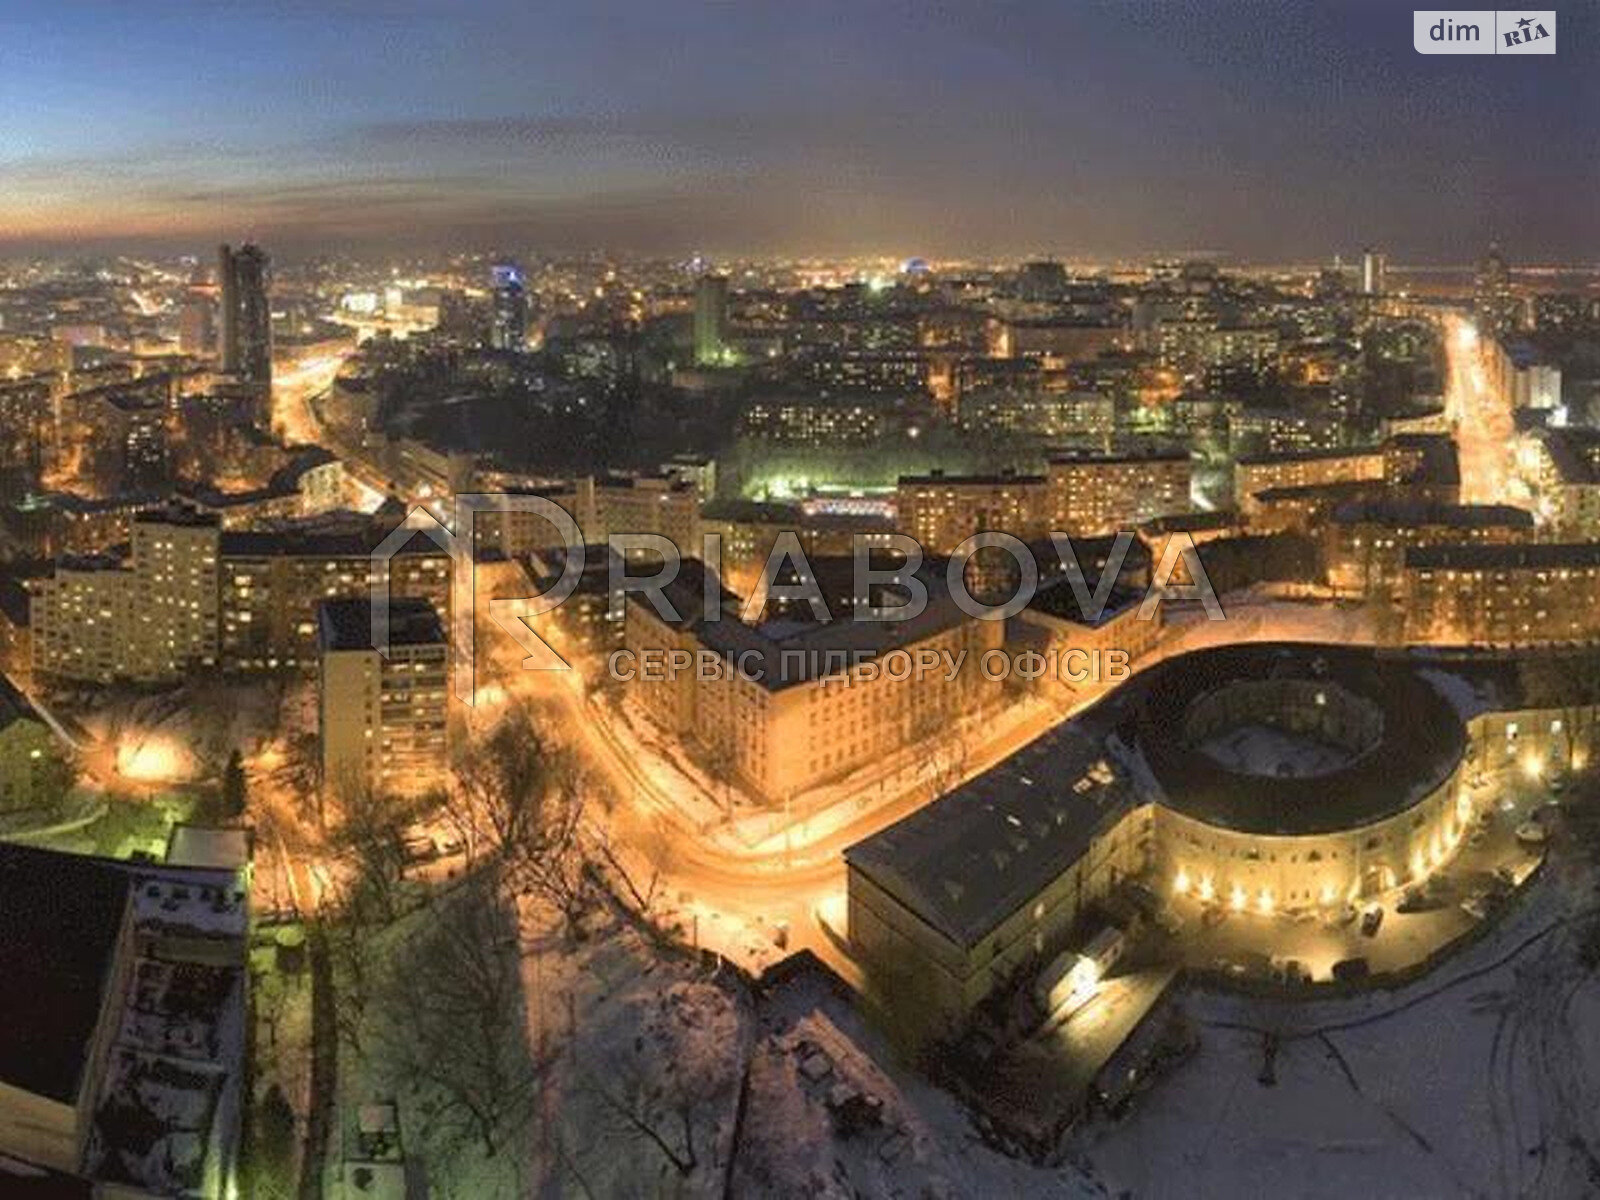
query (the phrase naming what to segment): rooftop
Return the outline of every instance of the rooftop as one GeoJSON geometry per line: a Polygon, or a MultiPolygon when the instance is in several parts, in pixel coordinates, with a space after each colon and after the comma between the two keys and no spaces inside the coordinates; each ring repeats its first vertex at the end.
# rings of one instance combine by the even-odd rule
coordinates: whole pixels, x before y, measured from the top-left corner
{"type": "Polygon", "coordinates": [[[1337,524],[1374,524],[1397,527],[1444,526],[1463,528],[1489,528],[1506,527],[1531,529],[1534,523],[1532,512],[1507,505],[1450,505],[1408,500],[1369,500],[1350,501],[1340,504],[1330,513],[1330,519],[1337,524]]]}
{"type": "Polygon", "coordinates": [[[846,850],[844,858],[934,928],[962,946],[972,947],[1082,856],[1094,839],[1141,802],[1131,780],[1109,759],[1105,737],[1117,707],[1105,703],[1045,733],[1009,757],[933,803],[846,850]]]}
{"type": "MultiPolygon", "coordinates": [[[[366,597],[323,601],[318,607],[319,646],[325,651],[373,650],[373,605],[366,597]]],[[[419,645],[442,644],[446,641],[443,625],[437,612],[427,599],[419,597],[391,597],[388,609],[388,636],[391,645],[419,645]]]]}
{"type": "Polygon", "coordinates": [[[1267,643],[1206,649],[1168,660],[1141,677],[1147,684],[1130,719],[1132,733],[1160,788],[1163,804],[1217,827],[1269,835],[1306,835],[1360,827],[1402,811],[1437,787],[1460,760],[1467,744],[1462,722],[1447,697],[1406,658],[1380,656],[1368,650],[1326,645],[1281,645],[1267,643]],[[1235,684],[1267,681],[1313,682],[1340,688],[1374,707],[1381,717],[1381,733],[1376,744],[1317,777],[1313,796],[1308,794],[1304,778],[1248,773],[1228,768],[1189,742],[1185,728],[1192,705],[1235,684]]]}
{"type": "Polygon", "coordinates": [[[132,881],[120,863],[0,842],[0,975],[6,989],[5,1020],[0,1025],[0,1082],[64,1103],[75,1104],[88,1050],[97,1025],[132,881]]]}
{"type": "Polygon", "coordinates": [[[1407,548],[1405,555],[1405,567],[1411,570],[1556,570],[1566,568],[1590,568],[1600,566],[1600,543],[1530,543],[1449,545],[1407,548]]]}

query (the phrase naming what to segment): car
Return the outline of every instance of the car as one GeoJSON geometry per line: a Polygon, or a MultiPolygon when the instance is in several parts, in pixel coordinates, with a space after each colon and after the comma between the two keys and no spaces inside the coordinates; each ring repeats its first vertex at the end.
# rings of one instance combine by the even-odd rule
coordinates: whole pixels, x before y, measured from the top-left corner
{"type": "Polygon", "coordinates": [[[1537,820],[1530,820],[1519,825],[1516,830],[1517,841],[1532,845],[1542,845],[1548,840],[1548,832],[1543,823],[1537,820]]]}
{"type": "Polygon", "coordinates": [[[1274,956],[1271,960],[1271,974],[1276,981],[1286,984],[1296,984],[1310,981],[1310,974],[1302,962],[1296,959],[1274,956]]]}
{"type": "Polygon", "coordinates": [[[1435,906],[1425,887],[1414,886],[1406,889],[1401,899],[1396,906],[1397,912],[1410,913],[1425,911],[1435,906]]]}
{"type": "Polygon", "coordinates": [[[1377,933],[1382,923],[1385,911],[1381,905],[1373,905],[1364,912],[1361,917],[1360,930],[1364,936],[1371,937],[1377,933]]]}
{"type": "Polygon", "coordinates": [[[1477,921],[1481,921],[1487,918],[1489,912],[1485,897],[1478,895],[1473,895],[1462,901],[1460,907],[1465,914],[1477,921]]]}
{"type": "Polygon", "coordinates": [[[1356,957],[1335,962],[1331,969],[1331,975],[1335,981],[1355,981],[1367,978],[1371,974],[1370,965],[1365,957],[1356,957]]]}

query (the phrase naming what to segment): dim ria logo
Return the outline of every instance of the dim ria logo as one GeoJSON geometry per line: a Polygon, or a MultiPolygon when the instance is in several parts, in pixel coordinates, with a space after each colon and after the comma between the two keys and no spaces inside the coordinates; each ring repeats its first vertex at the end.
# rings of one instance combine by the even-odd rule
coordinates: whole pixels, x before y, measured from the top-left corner
{"type": "Polygon", "coordinates": [[[1556,53],[1556,10],[1414,10],[1414,47],[1421,54],[1552,55],[1556,53]]]}

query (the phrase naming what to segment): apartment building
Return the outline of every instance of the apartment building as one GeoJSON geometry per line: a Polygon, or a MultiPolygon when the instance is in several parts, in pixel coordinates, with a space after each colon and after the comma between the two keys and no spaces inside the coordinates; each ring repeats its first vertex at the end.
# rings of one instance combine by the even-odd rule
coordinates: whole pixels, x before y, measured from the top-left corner
{"type": "Polygon", "coordinates": [[[947,475],[941,470],[925,475],[899,477],[896,494],[898,530],[914,538],[927,554],[946,556],[971,535],[986,531],[1003,531],[1028,541],[1048,535],[1049,529],[1051,491],[1046,476],[1005,472],[989,475],[947,475]]]}
{"type": "Polygon", "coordinates": [[[1406,641],[1502,647],[1543,646],[1600,641],[1600,543],[1532,543],[1430,546],[1406,551],[1401,592],[1406,641]]]}
{"type": "Polygon", "coordinates": [[[1133,529],[1153,519],[1191,510],[1192,465],[1187,451],[1146,455],[1119,455],[1091,454],[1054,458],[1046,465],[1050,529],[1077,535],[1091,536],[1133,529]]]}
{"type": "Polygon", "coordinates": [[[833,621],[803,620],[795,606],[785,606],[782,616],[745,624],[739,599],[720,585],[697,560],[686,560],[676,580],[664,589],[677,617],[665,618],[639,593],[628,596],[623,664],[635,673],[626,694],[651,721],[683,740],[712,772],[738,781],[767,802],[779,803],[895,754],[980,712],[1000,699],[999,682],[986,680],[979,667],[983,653],[1001,646],[1004,622],[979,620],[958,609],[945,586],[943,562],[926,563],[918,574],[928,588],[929,602],[919,615],[902,621],[856,621],[830,606],[833,621]],[[919,652],[962,665],[958,671],[907,669],[919,652]],[[676,652],[697,665],[703,652],[715,669],[651,669],[676,652]],[[714,598],[712,618],[706,617],[703,596],[708,585],[714,598]]]}
{"type": "Polygon", "coordinates": [[[387,656],[379,653],[372,640],[372,603],[366,599],[339,599],[322,602],[317,609],[319,666],[318,701],[322,781],[336,795],[419,795],[444,784],[448,767],[448,644],[441,616],[425,598],[390,600],[387,656]]]}

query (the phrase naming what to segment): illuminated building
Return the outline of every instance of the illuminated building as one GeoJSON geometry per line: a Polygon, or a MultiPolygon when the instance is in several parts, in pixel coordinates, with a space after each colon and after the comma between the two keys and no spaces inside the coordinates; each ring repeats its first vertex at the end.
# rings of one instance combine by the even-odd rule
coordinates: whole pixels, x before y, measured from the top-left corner
{"type": "Polygon", "coordinates": [[[1574,428],[1537,430],[1523,440],[1520,456],[1524,474],[1538,499],[1541,518],[1561,535],[1577,540],[1600,536],[1600,432],[1574,428]]]}
{"type": "Polygon", "coordinates": [[[1441,545],[1407,551],[1401,593],[1406,638],[1409,642],[1505,647],[1571,644],[1600,641],[1600,543],[1441,545]]]}
{"type": "Polygon", "coordinates": [[[1103,445],[1115,432],[1115,401],[1112,397],[1090,392],[996,388],[963,394],[958,408],[962,427],[993,433],[1006,433],[1051,439],[1078,439],[1085,443],[1103,445]]]}
{"type": "Polygon", "coordinates": [[[126,562],[104,558],[60,562],[52,576],[35,584],[31,602],[32,654],[35,676],[105,684],[118,679],[154,683],[176,680],[192,669],[214,666],[217,661],[218,530],[215,520],[184,512],[143,513],[132,520],[132,554],[126,562]]]}
{"type": "Polygon", "coordinates": [[[191,669],[216,666],[218,659],[218,593],[220,533],[216,518],[184,509],[136,515],[132,524],[131,560],[139,602],[129,617],[150,678],[178,678],[191,669]]]}
{"type": "MultiPolygon", "coordinates": [[[[315,664],[316,606],[323,600],[370,595],[373,550],[388,530],[375,524],[347,530],[290,529],[276,532],[221,531],[216,515],[186,510],[167,510],[134,515],[130,558],[67,559],[34,586],[31,607],[33,670],[41,677],[90,682],[171,682],[196,669],[250,670],[309,669],[315,664]]],[[[450,611],[450,557],[420,532],[396,553],[388,568],[394,596],[427,598],[442,612],[450,611]]]]}
{"type": "Polygon", "coordinates": [[[1324,558],[1329,586],[1344,594],[1393,596],[1403,583],[1406,551],[1420,547],[1458,544],[1519,542],[1531,540],[1534,532],[1533,516],[1525,510],[1499,505],[1465,506],[1431,505],[1405,501],[1355,501],[1336,505],[1328,515],[1324,537],[1324,558]]]}
{"type": "Polygon", "coordinates": [[[900,476],[896,492],[897,528],[917,541],[929,555],[950,555],[962,541],[981,531],[1002,531],[1028,541],[1046,536],[1050,532],[1051,494],[1046,476],[1007,472],[995,475],[949,475],[937,470],[926,476],[900,476]]]}
{"type": "Polygon", "coordinates": [[[1384,480],[1385,458],[1380,448],[1367,449],[1320,451],[1240,458],[1235,464],[1234,485],[1236,507],[1248,520],[1261,511],[1260,493],[1276,489],[1301,488],[1338,483],[1384,480]]]}
{"type": "Polygon", "coordinates": [[[1002,336],[1015,357],[1039,360],[1045,364],[1063,367],[1073,363],[1092,360],[1104,353],[1127,348],[1127,332],[1121,325],[1099,321],[1014,320],[1006,323],[1002,336]]]}
{"type": "Polygon", "coordinates": [[[1459,455],[1454,437],[1443,433],[1398,433],[1387,438],[1382,445],[1385,485],[1393,491],[1403,492],[1406,498],[1434,504],[1457,504],[1459,499],[1460,477],[1459,455]]]}
{"type": "Polygon", "coordinates": [[[22,498],[38,488],[43,472],[50,464],[56,442],[52,379],[47,376],[30,376],[12,380],[0,373],[0,498],[22,498]]]}
{"type": "Polygon", "coordinates": [[[180,353],[200,357],[215,352],[217,342],[216,317],[216,305],[212,296],[198,289],[193,289],[185,298],[180,309],[178,343],[180,353]]]}
{"type": "Polygon", "coordinates": [[[28,701],[4,674],[0,674],[0,813],[10,813],[57,804],[63,799],[62,788],[69,776],[62,768],[61,754],[52,732],[28,701]]]}
{"type": "Polygon", "coordinates": [[[1298,453],[1335,452],[1345,444],[1345,429],[1337,417],[1292,409],[1268,408],[1231,404],[1226,406],[1229,446],[1235,456],[1245,456],[1245,452],[1267,456],[1298,453]]]}
{"type": "Polygon", "coordinates": [[[1520,301],[1512,289],[1510,267],[1498,242],[1492,242],[1483,258],[1478,262],[1474,280],[1474,306],[1478,330],[1498,336],[1503,336],[1513,331],[1519,323],[1520,301]]]}
{"type": "Polygon", "coordinates": [[[443,784],[448,770],[447,718],[449,654],[443,621],[430,603],[422,598],[390,599],[387,655],[381,654],[373,645],[371,600],[364,598],[325,601],[317,608],[318,702],[322,781],[336,799],[362,793],[376,796],[419,795],[443,784]]]}
{"type": "Polygon", "coordinates": [[[895,531],[894,522],[880,511],[846,512],[814,511],[811,507],[738,500],[712,502],[701,509],[702,530],[720,535],[723,578],[734,591],[744,593],[744,584],[765,565],[780,535],[787,532],[795,535],[808,558],[851,555],[858,536],[869,549],[886,547],[895,531]]]}
{"type": "Polygon", "coordinates": [[[1361,293],[1367,296],[1380,296],[1386,293],[1385,282],[1386,255],[1381,251],[1368,247],[1362,251],[1361,276],[1361,293]]]}
{"type": "Polygon", "coordinates": [[[1050,496],[1049,528],[1073,535],[1094,535],[1132,529],[1155,518],[1191,510],[1191,461],[1187,452],[1143,455],[1086,454],[1051,458],[1045,472],[1050,496]]]}
{"type": "Polygon", "coordinates": [[[662,475],[603,476],[594,483],[596,542],[619,533],[651,534],[664,537],[686,555],[698,555],[701,547],[700,492],[693,478],[662,475]]]}
{"type": "Polygon", "coordinates": [[[1416,663],[1347,647],[1260,645],[1201,650],[1161,663],[938,800],[847,850],[849,939],[873,996],[899,1027],[921,1038],[955,1034],[991,994],[1029,977],[1063,950],[1091,906],[1133,878],[1261,916],[1326,910],[1421,879],[1449,861],[1477,812],[1463,778],[1476,744],[1503,741],[1502,715],[1526,729],[1549,726],[1551,710],[1524,711],[1529,701],[1515,688],[1488,692],[1476,711],[1461,711],[1416,663]],[[1239,753],[1233,732],[1249,725],[1278,746],[1270,760],[1239,753]]]}
{"type": "Polygon", "coordinates": [[[525,350],[530,316],[528,297],[522,272],[515,264],[503,263],[494,266],[491,271],[492,305],[489,344],[494,349],[519,353],[525,350]]]}
{"type": "Polygon", "coordinates": [[[666,618],[637,592],[628,595],[625,628],[626,663],[635,673],[627,689],[627,698],[658,726],[691,747],[709,771],[736,780],[768,803],[779,803],[892,756],[998,701],[999,685],[984,679],[977,660],[1001,643],[1004,622],[977,620],[958,609],[944,584],[942,563],[922,567],[930,601],[920,615],[892,622],[855,621],[831,608],[833,621],[798,620],[794,611],[750,626],[740,620],[741,600],[711,580],[719,620],[707,620],[703,612],[704,564],[686,558],[675,581],[664,589],[678,616],[666,618]],[[966,657],[952,678],[946,667],[898,676],[898,661],[880,670],[894,651],[966,657]],[[647,656],[678,651],[690,659],[708,651],[721,666],[714,672],[651,670],[647,656]]]}
{"type": "MultiPolygon", "coordinates": [[[[514,559],[559,547],[563,544],[561,534],[549,520],[538,514],[513,508],[502,510],[486,507],[475,511],[472,527],[475,551],[480,556],[490,552],[514,559]]],[[[510,496],[535,496],[553,502],[571,517],[587,540],[604,540],[595,513],[594,478],[586,476],[568,480],[553,480],[537,485],[515,482],[495,483],[494,493],[510,496]]]]}
{"type": "Polygon", "coordinates": [[[258,247],[248,243],[235,250],[225,243],[219,249],[219,275],[221,302],[220,369],[239,382],[259,391],[269,391],[271,386],[273,341],[269,298],[270,258],[258,247]]]}
{"type": "Polygon", "coordinates": [[[1226,369],[1238,369],[1254,378],[1264,378],[1276,372],[1279,352],[1279,335],[1276,327],[1224,324],[1212,319],[1187,318],[1161,322],[1157,331],[1159,361],[1164,368],[1173,371],[1190,384],[1200,383],[1213,373],[1226,369]]]}
{"type": "MultiPolygon", "coordinates": [[[[1078,596],[1065,578],[1057,576],[1037,591],[1028,605],[1017,616],[1021,623],[1038,629],[1044,636],[1044,651],[1058,667],[1046,678],[1073,689],[1113,682],[1108,654],[1116,653],[1124,667],[1144,659],[1157,645],[1163,631],[1159,605],[1146,620],[1140,616],[1145,591],[1114,586],[1099,614],[1087,614],[1078,596]]],[[[1100,574],[1086,561],[1079,562],[1092,593],[1100,574]]]]}
{"type": "MultiPolygon", "coordinates": [[[[326,601],[370,596],[373,576],[371,552],[388,530],[377,524],[354,530],[319,530],[313,526],[274,532],[231,531],[221,534],[219,658],[223,668],[230,671],[311,669],[316,663],[318,605],[326,601]]],[[[442,615],[451,612],[451,560],[427,535],[416,533],[387,564],[392,597],[426,601],[442,615]]]]}
{"type": "Polygon", "coordinates": [[[693,331],[694,360],[697,366],[718,366],[727,364],[729,351],[727,316],[728,294],[728,278],[724,275],[707,273],[697,277],[694,288],[693,331]]]}
{"type": "Polygon", "coordinates": [[[747,405],[739,420],[739,432],[748,438],[777,444],[824,449],[840,445],[869,446],[877,443],[904,424],[894,407],[874,397],[797,396],[787,397],[758,397],[747,405]]]}

